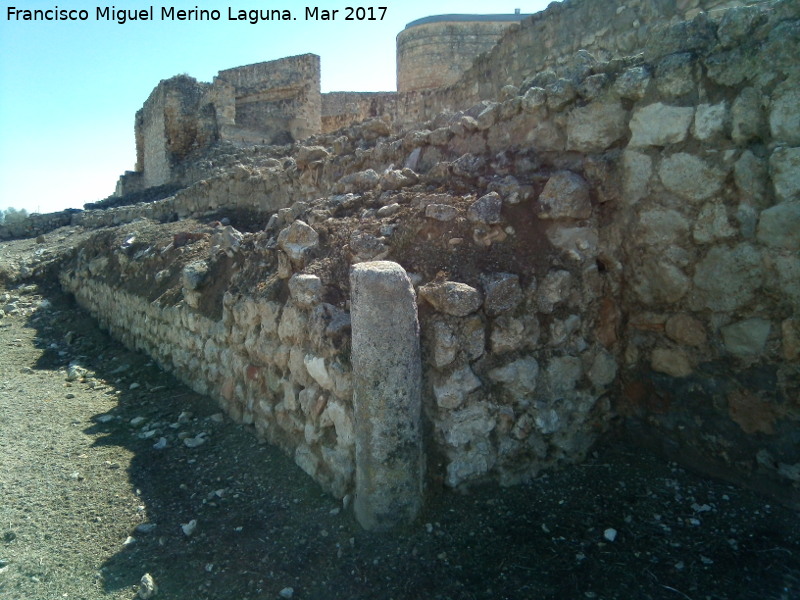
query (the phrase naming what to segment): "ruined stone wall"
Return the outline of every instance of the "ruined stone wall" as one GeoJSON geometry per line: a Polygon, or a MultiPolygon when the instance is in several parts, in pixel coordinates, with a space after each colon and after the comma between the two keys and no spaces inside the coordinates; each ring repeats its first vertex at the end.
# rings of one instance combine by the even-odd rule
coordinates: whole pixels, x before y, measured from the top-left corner
{"type": "Polygon", "coordinates": [[[397,94],[393,92],[331,92],[322,94],[321,133],[330,133],[367,120],[381,117],[394,115],[396,111],[397,94]]]}
{"type": "Polygon", "coordinates": [[[80,214],[85,226],[132,222],[111,240],[80,251],[64,273],[64,283],[84,304],[184,378],[200,380],[238,418],[256,423],[330,490],[347,491],[353,483],[332,462],[340,453],[339,426],[318,420],[309,397],[322,389],[351,415],[347,397],[336,392],[331,364],[347,369],[347,333],[337,346],[316,320],[318,311],[330,311],[325,323],[345,322],[349,307],[348,267],[357,262],[386,259],[402,264],[417,289],[422,346],[422,396],[429,481],[456,487],[490,478],[512,484],[562,462],[580,460],[597,436],[615,421],[687,465],[767,491],[800,507],[800,458],[796,434],[800,413],[800,237],[800,66],[800,6],[786,1],[730,10],[716,21],[702,15],[663,31],[642,56],[606,61],[584,53],[563,67],[534,74],[522,87],[504,87],[498,99],[438,114],[422,127],[395,136],[384,120],[372,120],[283,149],[285,157],[240,155],[221,173],[157,203],[80,214]],[[188,240],[210,238],[207,252],[194,255],[176,240],[125,244],[141,226],[131,221],[142,216],[158,220],[245,208],[264,215],[265,231],[243,235],[228,228],[191,231],[188,240]],[[284,383],[274,389],[249,377],[288,381],[298,400],[287,409],[284,383]],[[112,298],[129,298],[131,309],[114,310],[112,298]],[[213,334],[212,360],[201,362],[213,334]],[[258,354],[262,330],[268,353],[258,354]],[[189,257],[206,263],[187,270],[189,257]],[[186,330],[207,332],[187,341],[186,330]]]}
{"type": "MultiPolygon", "coordinates": [[[[268,143],[283,143],[287,140],[282,137],[287,133],[291,136],[288,141],[306,138],[321,131],[320,63],[317,55],[307,54],[220,71],[215,80],[214,86],[232,86],[235,100],[235,126],[242,130],[256,132],[256,136],[268,143]]],[[[236,132],[223,131],[223,139],[236,139],[236,132]]]]}
{"type": "Polygon", "coordinates": [[[161,82],[153,91],[136,117],[137,162],[143,167],[143,187],[152,187],[172,182],[172,168],[196,148],[207,146],[217,138],[216,124],[209,106],[203,102],[208,87],[187,76],[178,76],[161,82]]]}
{"type": "Polygon", "coordinates": [[[397,35],[397,91],[404,92],[447,87],[457,82],[464,72],[470,67],[477,56],[492,49],[505,32],[516,25],[524,17],[517,15],[487,15],[445,15],[412,22],[397,35]]]}

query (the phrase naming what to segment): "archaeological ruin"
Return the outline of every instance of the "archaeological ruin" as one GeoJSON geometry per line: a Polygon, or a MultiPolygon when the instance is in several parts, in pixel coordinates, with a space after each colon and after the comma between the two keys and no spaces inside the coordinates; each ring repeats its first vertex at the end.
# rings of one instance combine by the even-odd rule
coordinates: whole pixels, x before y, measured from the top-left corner
{"type": "MultiPolygon", "coordinates": [[[[158,83],[135,118],[136,169],[122,176],[114,196],[88,210],[39,216],[0,232],[2,237],[43,234],[65,224],[95,232],[59,265],[60,283],[120,341],[147,354],[195,390],[216,399],[229,415],[286,451],[305,472],[335,497],[353,496],[357,519],[372,530],[412,521],[432,485],[462,490],[479,481],[513,486],[563,464],[581,461],[600,438],[615,432],[691,468],[759,491],[800,508],[800,61],[800,4],[792,0],[635,0],[567,0],[536,14],[493,19],[452,15],[419,20],[398,35],[398,92],[321,94],[319,57],[304,55],[222,71],[208,84],[183,75],[158,83]]],[[[36,275],[36,266],[21,267],[20,277],[36,275]]]]}

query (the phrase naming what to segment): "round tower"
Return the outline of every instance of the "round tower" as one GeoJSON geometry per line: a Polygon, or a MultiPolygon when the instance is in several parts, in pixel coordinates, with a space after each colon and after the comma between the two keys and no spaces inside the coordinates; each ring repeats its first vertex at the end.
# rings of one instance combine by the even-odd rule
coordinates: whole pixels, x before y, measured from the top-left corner
{"type": "Polygon", "coordinates": [[[397,35],[397,90],[403,92],[445,87],[454,84],[464,71],[468,69],[478,55],[491,49],[509,28],[528,16],[517,12],[511,15],[476,15],[454,14],[431,16],[411,22],[397,35]]]}

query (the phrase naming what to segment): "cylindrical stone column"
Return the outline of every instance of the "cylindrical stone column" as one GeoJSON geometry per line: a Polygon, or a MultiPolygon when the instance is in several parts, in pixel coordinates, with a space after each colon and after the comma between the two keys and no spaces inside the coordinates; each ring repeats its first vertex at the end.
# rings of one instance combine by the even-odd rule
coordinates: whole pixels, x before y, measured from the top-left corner
{"type": "Polygon", "coordinates": [[[424,472],[421,430],[421,365],[416,298],[412,284],[404,269],[390,260],[355,264],[350,273],[351,297],[352,353],[356,445],[356,490],[354,508],[357,521],[367,530],[383,530],[414,520],[422,505],[424,472]]]}

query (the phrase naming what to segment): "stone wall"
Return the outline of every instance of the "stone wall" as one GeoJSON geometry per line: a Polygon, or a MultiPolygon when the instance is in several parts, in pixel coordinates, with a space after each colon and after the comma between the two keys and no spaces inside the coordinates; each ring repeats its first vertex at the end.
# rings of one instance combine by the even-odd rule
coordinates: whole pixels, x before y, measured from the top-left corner
{"type": "Polygon", "coordinates": [[[367,120],[396,114],[397,93],[392,92],[331,92],[322,94],[322,104],[321,133],[330,133],[367,120]]]}
{"type": "Polygon", "coordinates": [[[442,112],[398,136],[383,119],[374,119],[294,145],[217,156],[201,169],[208,177],[169,198],[154,203],[81,213],[75,220],[87,227],[128,224],[99,234],[64,266],[62,281],[80,301],[128,344],[144,349],[193,386],[218,398],[226,410],[293,454],[298,464],[336,495],[352,493],[356,468],[350,358],[350,266],[367,261],[392,260],[406,269],[417,293],[421,348],[421,392],[428,484],[460,487],[489,479],[508,484],[526,480],[547,468],[581,459],[601,433],[616,424],[685,464],[762,490],[800,507],[800,324],[800,85],[800,6],[786,1],[732,9],[712,20],[705,13],[665,29],[638,56],[603,59],[587,52],[463,110],[442,112]],[[244,210],[263,219],[255,234],[194,220],[244,210]]]}

